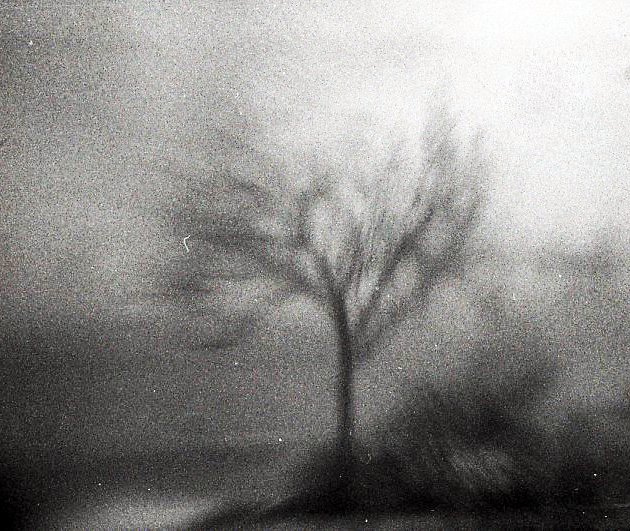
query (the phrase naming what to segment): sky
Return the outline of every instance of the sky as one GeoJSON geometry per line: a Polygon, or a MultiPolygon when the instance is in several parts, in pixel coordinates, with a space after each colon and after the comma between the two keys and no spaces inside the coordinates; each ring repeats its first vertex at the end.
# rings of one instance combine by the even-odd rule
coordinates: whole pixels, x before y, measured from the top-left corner
{"type": "MultiPolygon", "coordinates": [[[[602,229],[628,226],[628,76],[630,41],[625,23],[628,7],[624,2],[529,2],[525,3],[481,2],[388,2],[310,3],[277,2],[251,9],[238,2],[215,6],[195,19],[149,8],[136,22],[141,33],[154,39],[163,54],[173,59],[173,65],[189,62],[198,66],[197,77],[210,71],[232,106],[260,119],[266,140],[286,156],[287,147],[300,153],[315,146],[335,159],[339,139],[356,133],[362,120],[384,135],[417,130],[432,102],[443,99],[458,117],[463,136],[482,131],[496,168],[492,209],[502,241],[513,237],[517,246],[548,239],[563,241],[569,247],[580,247],[602,229]]],[[[180,78],[178,89],[186,91],[180,78]]]]}
{"type": "MultiPolygon", "coordinates": [[[[121,291],[136,289],[137,280],[124,272],[142,267],[142,256],[172,253],[174,236],[158,221],[160,207],[177,186],[153,167],[163,161],[196,172],[206,163],[217,127],[255,138],[256,144],[298,169],[311,154],[334,163],[345,160],[347,139],[363,142],[360,155],[367,170],[396,136],[418,134],[431,104],[444,102],[459,119],[458,127],[463,137],[482,131],[493,168],[487,235],[501,246],[521,248],[551,241],[576,250],[585,247],[599,233],[608,231],[617,246],[627,251],[626,229],[630,224],[628,161],[628,78],[630,39],[625,23],[626,2],[528,2],[515,5],[498,2],[389,2],[275,2],[252,7],[239,1],[173,10],[152,2],[132,6],[99,4],[92,19],[87,10],[65,3],[57,11],[44,7],[5,8],[2,34],[6,43],[4,86],[7,90],[5,131],[19,123],[20,149],[3,148],[8,166],[22,170],[9,173],[3,229],[12,257],[22,254],[29,267],[15,266],[28,279],[56,283],[60,248],[67,254],[87,253],[94,262],[89,282],[121,291]],[[98,250],[85,241],[85,230],[97,233],[98,250]],[[40,264],[49,247],[54,251],[47,265],[40,264]]],[[[77,292],[92,289],[77,278],[77,292]]]]}

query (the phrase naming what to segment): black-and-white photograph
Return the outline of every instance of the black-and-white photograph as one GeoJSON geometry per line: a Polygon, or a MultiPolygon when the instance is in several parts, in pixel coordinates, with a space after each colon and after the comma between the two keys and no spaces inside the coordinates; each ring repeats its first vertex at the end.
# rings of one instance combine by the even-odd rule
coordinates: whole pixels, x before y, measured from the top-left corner
{"type": "Polygon", "coordinates": [[[630,3],[625,0],[403,0],[27,1],[5,0],[0,6],[0,528],[32,530],[193,529],[630,529],[630,3]]]}

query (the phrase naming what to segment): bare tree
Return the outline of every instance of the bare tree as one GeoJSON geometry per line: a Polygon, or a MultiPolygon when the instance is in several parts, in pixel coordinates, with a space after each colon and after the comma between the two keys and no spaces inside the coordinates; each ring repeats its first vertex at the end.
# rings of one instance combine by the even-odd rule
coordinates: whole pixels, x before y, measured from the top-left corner
{"type": "MultiPolygon", "coordinates": [[[[454,121],[444,113],[435,116],[416,139],[405,139],[393,145],[384,164],[366,177],[311,163],[307,176],[287,175],[281,163],[232,138],[229,152],[247,153],[248,164],[234,164],[234,160],[218,159],[210,175],[191,189],[178,214],[193,226],[205,228],[191,235],[191,241],[207,246],[211,257],[196,279],[207,287],[214,282],[245,282],[251,278],[272,280],[272,303],[281,303],[288,294],[303,293],[326,306],[337,335],[340,372],[338,406],[340,499],[347,502],[352,474],[353,395],[352,388],[354,365],[368,359],[393,323],[401,319],[411,306],[422,302],[439,279],[460,264],[466,241],[478,216],[483,195],[484,160],[480,155],[479,138],[465,146],[455,138],[454,121]]],[[[217,328],[213,346],[238,341],[261,314],[261,307],[255,301],[236,315],[230,325],[217,328]]]]}

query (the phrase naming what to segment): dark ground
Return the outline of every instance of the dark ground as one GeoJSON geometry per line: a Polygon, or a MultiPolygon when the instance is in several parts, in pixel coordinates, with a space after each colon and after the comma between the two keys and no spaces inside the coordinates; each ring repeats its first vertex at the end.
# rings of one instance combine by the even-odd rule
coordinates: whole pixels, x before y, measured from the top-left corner
{"type": "MultiPolygon", "coordinates": [[[[243,477],[264,473],[266,467],[260,464],[290,458],[297,448],[288,450],[285,444],[282,449],[261,447],[254,451],[197,449],[176,455],[166,453],[134,458],[129,456],[113,458],[105,462],[78,462],[73,465],[35,462],[3,466],[1,472],[4,479],[3,510],[6,524],[12,520],[15,529],[102,529],[138,527],[236,529],[539,529],[625,529],[630,517],[630,508],[618,506],[545,506],[534,509],[497,509],[473,511],[453,511],[437,508],[372,512],[367,510],[328,514],[295,511],[255,518],[235,516],[227,520],[204,520],[215,511],[218,496],[229,477],[243,477]]],[[[240,487],[246,488],[247,480],[240,487]]]]}

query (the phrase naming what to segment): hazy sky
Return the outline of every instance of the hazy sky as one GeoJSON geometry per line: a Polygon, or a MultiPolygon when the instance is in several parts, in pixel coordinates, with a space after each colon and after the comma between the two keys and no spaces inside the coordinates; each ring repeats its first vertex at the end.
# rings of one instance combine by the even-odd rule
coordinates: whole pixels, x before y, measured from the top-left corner
{"type": "Polygon", "coordinates": [[[429,103],[441,98],[447,99],[467,131],[483,130],[497,167],[494,209],[498,222],[511,225],[510,235],[521,241],[556,237],[578,247],[599,228],[616,224],[626,228],[630,222],[628,195],[630,57],[629,6],[625,1],[582,2],[414,2],[401,0],[385,2],[275,2],[253,6],[240,2],[224,3],[191,16],[186,10],[175,12],[150,6],[143,10],[135,9],[124,22],[157,47],[156,59],[169,75],[158,80],[175,90],[169,96],[175,101],[187,91],[193,98],[212,84],[232,106],[259,118],[270,142],[300,151],[348,135],[359,114],[386,133],[391,128],[417,128],[429,103]]]}
{"type": "MultiPolygon", "coordinates": [[[[55,9],[38,6],[3,9],[5,116],[3,131],[19,131],[2,150],[9,171],[3,202],[8,253],[21,280],[59,283],[58,272],[65,269],[58,250],[92,261],[92,282],[116,291],[137,289],[137,280],[126,273],[145,266],[147,257],[179,252],[179,235],[157,222],[158,211],[172,193],[171,182],[155,168],[156,161],[173,160],[182,170],[198,171],[211,152],[211,134],[217,127],[254,136],[259,145],[298,166],[305,153],[342,161],[347,155],[347,138],[362,138],[367,144],[359,158],[366,166],[384,155],[381,147],[402,131],[419,131],[428,106],[445,99],[458,117],[462,134],[483,130],[494,167],[489,232],[499,242],[521,246],[553,239],[581,249],[601,227],[616,227],[614,234],[627,248],[630,223],[629,128],[630,55],[629,6],[622,0],[605,2],[400,2],[275,2],[271,3],[223,2],[202,9],[194,3],[174,10],[155,3],[97,4],[89,10],[66,3],[55,9]]],[[[85,294],[87,287],[80,279],[74,279],[78,293],[85,294]]]]}

